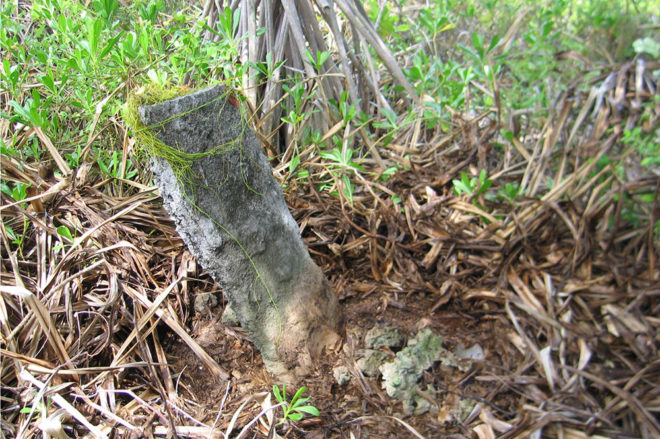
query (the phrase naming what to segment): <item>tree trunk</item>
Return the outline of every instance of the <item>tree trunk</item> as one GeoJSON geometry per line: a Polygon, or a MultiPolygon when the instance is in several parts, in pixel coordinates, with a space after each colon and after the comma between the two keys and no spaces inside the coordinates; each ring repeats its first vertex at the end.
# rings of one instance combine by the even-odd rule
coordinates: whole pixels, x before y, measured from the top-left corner
{"type": "Polygon", "coordinates": [[[220,286],[243,327],[258,348],[269,371],[282,380],[292,381],[307,374],[325,345],[337,341],[341,315],[336,297],[320,269],[312,260],[300,236],[298,226],[288,210],[283,195],[257,139],[247,126],[238,109],[226,98],[223,86],[215,86],[179,98],[139,108],[140,118],[165,145],[154,149],[153,168],[165,207],[175,222],[179,233],[193,254],[220,286]]]}

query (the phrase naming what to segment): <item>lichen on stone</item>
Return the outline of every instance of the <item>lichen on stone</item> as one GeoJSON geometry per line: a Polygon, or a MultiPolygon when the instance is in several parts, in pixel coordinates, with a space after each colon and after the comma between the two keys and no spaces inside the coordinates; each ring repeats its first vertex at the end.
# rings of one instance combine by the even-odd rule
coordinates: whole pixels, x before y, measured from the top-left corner
{"type": "Polygon", "coordinates": [[[337,383],[342,386],[350,382],[351,378],[350,372],[346,366],[341,365],[333,368],[333,375],[337,383]]]}
{"type": "Polygon", "coordinates": [[[203,293],[196,296],[194,300],[194,308],[196,312],[200,313],[206,310],[217,306],[218,302],[218,298],[213,294],[207,293],[203,293]]]}
{"type": "Polygon", "coordinates": [[[443,340],[441,336],[433,334],[429,328],[420,332],[414,338],[409,340],[406,348],[397,353],[396,358],[391,362],[383,364],[380,368],[383,378],[383,387],[389,396],[402,400],[404,411],[408,414],[421,414],[429,409],[429,405],[422,402],[417,392],[420,388],[418,382],[424,371],[432,366],[434,362],[439,361],[448,352],[442,345],[443,340]]]}
{"type": "Polygon", "coordinates": [[[380,347],[388,347],[392,348],[400,346],[402,343],[402,338],[398,330],[389,326],[383,325],[377,325],[370,329],[365,336],[365,347],[372,349],[377,349],[380,347]]]}
{"type": "Polygon", "coordinates": [[[384,352],[378,350],[370,349],[364,349],[361,356],[356,362],[358,367],[365,376],[376,377],[379,373],[379,368],[382,363],[387,359],[388,355],[384,352]]]}

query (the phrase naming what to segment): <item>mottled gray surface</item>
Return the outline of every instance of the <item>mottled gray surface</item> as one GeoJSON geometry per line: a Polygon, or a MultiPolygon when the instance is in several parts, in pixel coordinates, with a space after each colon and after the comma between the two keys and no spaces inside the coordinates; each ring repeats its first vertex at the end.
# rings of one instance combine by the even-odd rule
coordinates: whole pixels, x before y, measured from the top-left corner
{"type": "Polygon", "coordinates": [[[377,349],[381,347],[386,347],[393,348],[401,346],[402,338],[398,330],[387,325],[377,325],[370,329],[365,336],[365,347],[372,349],[377,349]]]}
{"type": "Polygon", "coordinates": [[[333,375],[337,383],[341,386],[348,384],[351,380],[351,376],[349,371],[346,366],[341,365],[333,368],[333,375]]]}
{"type": "Polygon", "coordinates": [[[377,377],[380,373],[379,368],[388,357],[386,353],[378,350],[370,349],[365,349],[360,352],[360,356],[356,363],[361,372],[366,376],[371,377],[377,377]]]}
{"type": "Polygon", "coordinates": [[[452,355],[442,346],[443,340],[441,336],[433,334],[429,328],[418,333],[414,338],[409,340],[407,347],[397,353],[396,357],[393,361],[383,364],[380,368],[383,378],[383,387],[390,397],[402,399],[405,414],[421,414],[429,409],[427,401],[418,395],[417,390],[421,390],[418,383],[424,371],[432,366],[434,362],[439,361],[445,356],[452,355]]]}
{"type": "Polygon", "coordinates": [[[165,207],[175,222],[177,230],[195,257],[221,287],[242,325],[261,352],[267,366],[277,376],[286,377],[287,371],[299,367],[308,368],[310,362],[308,340],[321,325],[334,331],[339,321],[337,301],[321,272],[311,259],[300,237],[298,226],[288,210],[280,187],[272,175],[272,171],[256,137],[243,121],[239,109],[225,100],[223,86],[214,86],[188,95],[139,109],[140,118],[144,124],[151,127],[158,138],[168,145],[189,153],[201,153],[217,148],[217,152],[192,162],[192,183],[181,183],[166,160],[158,158],[153,161],[153,170],[165,207]],[[311,311],[305,308],[305,301],[314,301],[311,311]]]}

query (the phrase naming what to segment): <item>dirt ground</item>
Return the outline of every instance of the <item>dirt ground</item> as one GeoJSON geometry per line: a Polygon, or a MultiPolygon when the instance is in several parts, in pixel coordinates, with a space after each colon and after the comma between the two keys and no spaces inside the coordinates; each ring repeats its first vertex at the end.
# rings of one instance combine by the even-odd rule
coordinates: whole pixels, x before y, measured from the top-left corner
{"type": "MultiPolygon", "coordinates": [[[[306,394],[321,413],[320,419],[311,419],[283,427],[280,434],[289,437],[350,437],[351,432],[355,437],[415,437],[391,417],[396,417],[405,421],[426,437],[446,437],[452,434],[469,435],[469,411],[463,413],[465,419],[455,419],[447,413],[462,401],[470,402],[472,406],[480,403],[492,411],[510,417],[515,415],[516,395],[504,390],[500,375],[522,361],[522,357],[506,340],[508,327],[501,316],[484,310],[465,311],[461,306],[447,306],[437,312],[429,312],[434,304],[433,299],[419,294],[390,298],[377,292],[358,298],[349,278],[344,280],[344,288],[338,292],[346,317],[346,349],[324,354],[314,374],[300,383],[308,388],[306,394]],[[430,383],[437,391],[429,396],[442,410],[420,416],[405,416],[399,401],[389,397],[381,386],[381,379],[365,377],[357,368],[355,351],[364,347],[364,335],[372,326],[383,323],[398,329],[406,340],[422,329],[429,328],[444,339],[443,346],[451,351],[461,342],[465,347],[478,343],[484,349],[485,359],[474,363],[467,373],[452,368],[442,369],[438,363],[425,372],[420,385],[425,389],[430,383]],[[351,382],[340,387],[332,376],[332,369],[343,364],[354,374],[351,382]]],[[[196,314],[192,325],[195,338],[217,362],[231,372],[230,394],[232,402],[226,407],[222,424],[227,423],[243,399],[272,388],[273,380],[263,366],[260,355],[239,327],[228,327],[219,321],[221,305],[205,313],[196,314]]],[[[227,383],[218,381],[191,352],[186,344],[172,337],[166,346],[172,373],[178,376],[179,393],[201,404],[195,418],[211,425],[218,412],[218,405],[227,389],[227,383]]],[[[262,408],[256,402],[243,414],[246,420],[256,417],[262,408]]],[[[392,359],[397,352],[383,348],[392,359]]]]}

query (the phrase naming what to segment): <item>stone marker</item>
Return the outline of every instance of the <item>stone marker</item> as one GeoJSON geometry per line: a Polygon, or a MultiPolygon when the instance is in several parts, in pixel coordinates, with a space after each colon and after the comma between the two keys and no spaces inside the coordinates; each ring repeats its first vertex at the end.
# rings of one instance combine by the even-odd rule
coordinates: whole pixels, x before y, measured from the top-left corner
{"type": "Polygon", "coordinates": [[[168,160],[157,157],[152,160],[152,167],[165,207],[176,224],[177,230],[192,253],[220,286],[243,327],[259,350],[269,371],[280,379],[291,382],[307,374],[324,347],[337,341],[341,315],[337,299],[319,267],[312,261],[299,233],[299,228],[289,211],[280,188],[256,137],[243,121],[239,109],[226,100],[224,88],[218,85],[167,101],[139,108],[140,119],[166,145],[191,154],[213,152],[191,161],[190,172],[183,177],[175,174],[168,160]]]}

